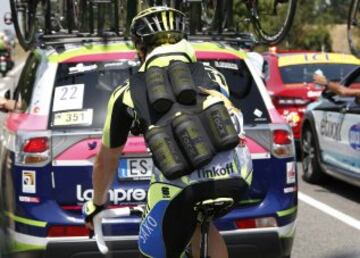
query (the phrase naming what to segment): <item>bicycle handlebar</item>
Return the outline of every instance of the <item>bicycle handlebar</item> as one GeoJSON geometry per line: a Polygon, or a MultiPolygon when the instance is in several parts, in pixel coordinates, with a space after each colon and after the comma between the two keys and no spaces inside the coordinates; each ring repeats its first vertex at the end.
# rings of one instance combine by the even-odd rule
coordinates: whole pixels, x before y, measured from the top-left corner
{"type": "Polygon", "coordinates": [[[143,213],[144,211],[142,206],[138,206],[134,207],[126,207],[111,209],[107,209],[102,211],[96,215],[95,215],[93,219],[95,238],[98,248],[102,254],[107,254],[109,250],[105,243],[102,228],[102,219],[105,218],[109,218],[124,217],[132,215],[139,215],[143,213]]]}

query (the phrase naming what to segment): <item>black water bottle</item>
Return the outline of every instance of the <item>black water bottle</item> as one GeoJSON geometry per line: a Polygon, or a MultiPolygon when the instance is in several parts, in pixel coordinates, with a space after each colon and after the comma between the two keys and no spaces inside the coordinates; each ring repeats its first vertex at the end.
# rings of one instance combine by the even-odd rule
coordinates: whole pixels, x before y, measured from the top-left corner
{"type": "Polygon", "coordinates": [[[174,98],[170,87],[171,87],[168,81],[167,75],[165,70],[159,67],[150,67],[146,72],[145,79],[146,83],[149,102],[152,107],[159,113],[166,113],[171,107],[174,102],[174,98]]]}
{"type": "Polygon", "coordinates": [[[172,62],[168,69],[169,78],[175,94],[177,101],[182,104],[187,105],[191,105],[196,103],[196,95],[195,84],[188,64],[180,61],[172,62]]]}
{"type": "Polygon", "coordinates": [[[175,179],[180,177],[186,174],[190,170],[190,166],[182,154],[176,143],[175,139],[171,133],[171,127],[168,131],[165,127],[157,127],[153,126],[147,131],[145,135],[148,145],[152,153],[154,162],[167,179],[175,179]]]}
{"type": "Polygon", "coordinates": [[[173,119],[172,124],[174,132],[176,138],[180,144],[185,154],[191,165],[194,169],[199,168],[209,163],[212,159],[214,155],[213,149],[208,140],[205,132],[198,117],[184,114],[179,114],[173,119]]]}
{"type": "Polygon", "coordinates": [[[232,120],[230,115],[228,111],[223,102],[217,102],[204,110],[203,115],[205,117],[204,121],[207,125],[209,136],[211,139],[217,150],[221,151],[223,150],[227,150],[231,149],[235,147],[239,144],[239,138],[232,120]]]}

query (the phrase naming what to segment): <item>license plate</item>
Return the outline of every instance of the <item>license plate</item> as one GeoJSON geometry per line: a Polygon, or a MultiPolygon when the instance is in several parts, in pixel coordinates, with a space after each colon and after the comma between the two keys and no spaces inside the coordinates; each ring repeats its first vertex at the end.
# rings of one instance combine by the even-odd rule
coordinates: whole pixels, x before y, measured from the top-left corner
{"type": "Polygon", "coordinates": [[[90,125],[92,124],[93,116],[93,110],[91,109],[86,109],[88,110],[74,111],[58,112],[54,114],[53,120],[52,122],[52,126],[65,126],[86,125],[90,125]]]}
{"type": "Polygon", "coordinates": [[[118,177],[120,180],[123,179],[150,179],[151,173],[152,175],[153,162],[151,158],[122,158],[124,159],[120,159],[118,169],[118,177]]]}

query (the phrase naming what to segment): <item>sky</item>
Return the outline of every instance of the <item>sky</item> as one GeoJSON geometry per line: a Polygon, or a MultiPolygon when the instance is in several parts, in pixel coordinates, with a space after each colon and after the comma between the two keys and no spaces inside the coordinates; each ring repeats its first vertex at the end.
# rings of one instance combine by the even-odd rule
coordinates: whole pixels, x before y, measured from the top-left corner
{"type": "Polygon", "coordinates": [[[12,25],[9,26],[4,24],[4,19],[3,21],[4,14],[5,12],[9,12],[10,10],[10,0],[0,0],[0,31],[4,30],[5,28],[10,29],[8,28],[12,28],[12,25]]]}

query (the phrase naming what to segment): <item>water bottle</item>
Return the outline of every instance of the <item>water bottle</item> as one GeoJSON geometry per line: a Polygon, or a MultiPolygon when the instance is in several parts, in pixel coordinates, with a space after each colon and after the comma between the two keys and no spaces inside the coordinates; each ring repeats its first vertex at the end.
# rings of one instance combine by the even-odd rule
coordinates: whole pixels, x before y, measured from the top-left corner
{"type": "Polygon", "coordinates": [[[168,69],[169,78],[175,94],[177,101],[182,104],[187,105],[191,105],[196,103],[196,93],[195,86],[190,69],[189,70],[188,64],[178,61],[174,61],[176,62],[172,62],[168,69]]]}
{"type": "Polygon", "coordinates": [[[239,138],[232,120],[230,115],[227,109],[222,102],[218,102],[213,104],[204,110],[203,114],[204,122],[207,126],[209,135],[214,145],[218,151],[227,150],[234,148],[239,144],[239,138]]]}
{"type": "Polygon", "coordinates": [[[165,70],[159,67],[154,67],[149,68],[146,72],[145,77],[149,102],[152,107],[159,113],[166,113],[171,107],[174,102],[174,98],[168,80],[165,70]]]}
{"type": "Polygon", "coordinates": [[[154,126],[149,128],[145,135],[148,145],[152,153],[155,165],[159,168],[166,178],[171,179],[175,179],[184,175],[190,170],[190,167],[177,145],[176,141],[171,133],[171,127],[168,131],[165,127],[156,127],[154,126]]]}
{"type": "Polygon", "coordinates": [[[212,147],[207,137],[206,131],[204,129],[198,117],[185,114],[177,114],[177,116],[173,119],[172,124],[175,136],[190,163],[193,168],[199,168],[209,163],[214,156],[214,152],[212,147]]]}

